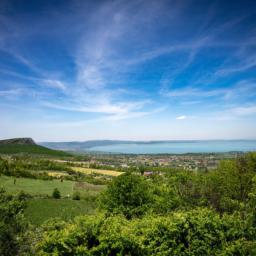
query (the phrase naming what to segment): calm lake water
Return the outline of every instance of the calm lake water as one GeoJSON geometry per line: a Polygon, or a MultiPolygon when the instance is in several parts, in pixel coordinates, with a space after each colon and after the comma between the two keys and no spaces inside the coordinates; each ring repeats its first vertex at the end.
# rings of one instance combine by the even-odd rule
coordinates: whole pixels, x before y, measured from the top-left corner
{"type": "Polygon", "coordinates": [[[144,144],[123,144],[104,146],[98,146],[90,148],[90,151],[97,151],[115,153],[140,154],[148,154],[171,153],[181,154],[184,153],[201,153],[220,152],[241,151],[245,152],[250,151],[256,151],[256,140],[237,140],[227,141],[221,140],[219,141],[178,141],[164,142],[144,144]]]}

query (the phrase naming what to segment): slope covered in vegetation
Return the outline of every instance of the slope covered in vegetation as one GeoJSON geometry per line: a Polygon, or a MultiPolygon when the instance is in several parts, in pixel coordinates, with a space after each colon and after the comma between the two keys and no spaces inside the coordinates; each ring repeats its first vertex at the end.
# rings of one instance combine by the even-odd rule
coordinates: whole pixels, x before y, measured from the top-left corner
{"type": "Polygon", "coordinates": [[[10,145],[0,145],[0,154],[22,154],[20,153],[31,154],[46,155],[53,156],[70,156],[70,154],[62,151],[49,149],[45,147],[37,145],[18,145],[12,144],[10,145]]]}
{"type": "Polygon", "coordinates": [[[36,144],[32,138],[14,138],[10,139],[0,140],[0,145],[14,145],[12,144],[17,145],[36,145],[36,144]]]}
{"type": "Polygon", "coordinates": [[[29,138],[13,138],[15,139],[0,140],[0,154],[22,154],[20,153],[31,154],[46,155],[53,156],[69,156],[71,155],[67,153],[62,151],[50,149],[36,144],[33,139],[29,138]]]}

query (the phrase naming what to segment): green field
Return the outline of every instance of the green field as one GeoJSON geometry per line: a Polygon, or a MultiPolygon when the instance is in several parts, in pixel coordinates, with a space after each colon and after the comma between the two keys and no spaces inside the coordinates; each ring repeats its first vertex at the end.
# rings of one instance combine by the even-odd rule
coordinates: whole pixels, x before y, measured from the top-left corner
{"type": "Polygon", "coordinates": [[[80,215],[93,214],[95,213],[96,205],[96,201],[90,200],[83,200],[77,201],[69,199],[30,199],[28,203],[24,213],[26,218],[31,224],[38,225],[42,224],[45,221],[51,218],[57,217],[65,220],[69,220],[75,217],[80,215]]]}
{"type": "Polygon", "coordinates": [[[64,180],[62,183],[61,181],[56,179],[52,180],[28,179],[30,178],[16,178],[16,182],[14,185],[14,182],[15,178],[13,177],[4,176],[0,176],[0,187],[2,187],[8,192],[12,193],[21,191],[21,190],[32,195],[42,195],[47,196],[45,195],[51,196],[54,189],[54,188],[58,188],[62,196],[65,196],[72,195],[73,191],[73,183],[75,182],[64,180]]]}
{"type": "Polygon", "coordinates": [[[0,154],[19,154],[23,153],[30,154],[44,155],[56,157],[63,157],[70,156],[72,155],[62,151],[49,149],[45,147],[38,145],[25,145],[11,144],[7,144],[5,145],[0,145],[0,154]]]}
{"type": "Polygon", "coordinates": [[[101,185],[95,185],[84,182],[77,182],[65,180],[62,182],[58,179],[49,180],[45,180],[25,178],[17,178],[6,176],[0,176],[0,187],[4,188],[7,192],[14,193],[21,191],[34,195],[51,196],[54,188],[58,188],[60,192],[62,197],[67,197],[70,196],[71,198],[74,191],[78,191],[81,195],[81,196],[86,197],[97,194],[107,186],[101,185]],[[14,180],[16,180],[15,185],[14,180]]]}
{"type": "Polygon", "coordinates": [[[16,178],[16,183],[14,184],[15,177],[0,176],[0,186],[10,193],[16,193],[23,191],[31,195],[36,196],[40,195],[46,197],[52,195],[54,188],[58,188],[62,197],[70,196],[70,199],[66,198],[58,199],[36,197],[28,200],[27,208],[25,210],[25,216],[30,223],[38,225],[51,218],[58,217],[64,220],[68,220],[74,218],[75,216],[94,213],[97,205],[96,195],[105,188],[105,186],[99,185],[95,185],[83,182],[76,182],[64,180],[62,182],[56,179],[52,180],[46,180],[23,178],[16,178]],[[71,200],[74,191],[78,191],[81,196],[81,200],[71,200]]]}
{"type": "Polygon", "coordinates": [[[79,192],[82,197],[94,196],[98,194],[100,192],[106,188],[106,185],[96,185],[85,182],[74,182],[73,187],[73,192],[77,191],[78,192],[79,192]]]}

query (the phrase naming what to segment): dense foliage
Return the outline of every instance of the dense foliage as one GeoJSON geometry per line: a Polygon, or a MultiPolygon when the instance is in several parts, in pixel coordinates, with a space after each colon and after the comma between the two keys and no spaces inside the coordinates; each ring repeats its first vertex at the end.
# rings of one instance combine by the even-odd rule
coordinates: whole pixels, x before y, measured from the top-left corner
{"type": "Polygon", "coordinates": [[[146,181],[142,177],[129,173],[120,176],[115,179],[109,186],[102,198],[102,202],[103,206],[108,212],[116,214],[122,214],[129,219],[133,217],[138,217],[144,214],[151,202],[150,192],[149,191],[149,187],[146,181]]]}
{"type": "Polygon", "coordinates": [[[201,208],[186,212],[180,211],[174,212],[165,216],[158,216],[150,215],[143,218],[130,221],[121,216],[116,216],[105,218],[99,215],[97,219],[93,217],[82,217],[78,218],[71,224],[54,223],[54,227],[48,224],[44,229],[42,241],[36,245],[36,250],[39,255],[127,255],[160,255],[158,256],[170,255],[255,255],[256,249],[256,243],[252,240],[255,233],[255,227],[249,236],[247,232],[247,222],[243,220],[237,215],[225,215],[221,217],[213,210],[201,208]]]}
{"type": "Polygon", "coordinates": [[[47,170],[60,171],[71,171],[72,173],[72,169],[68,167],[64,164],[55,161],[51,161],[47,159],[40,159],[30,157],[20,156],[12,156],[11,158],[7,159],[0,158],[0,170],[2,174],[14,176],[15,172],[19,172],[32,170],[37,171],[47,170]]]}
{"type": "Polygon", "coordinates": [[[10,195],[7,195],[4,190],[0,190],[0,255],[10,256],[14,255],[18,255],[19,251],[22,246],[23,234],[25,230],[25,224],[23,215],[23,211],[25,206],[24,196],[21,194],[15,197],[10,195]]]}

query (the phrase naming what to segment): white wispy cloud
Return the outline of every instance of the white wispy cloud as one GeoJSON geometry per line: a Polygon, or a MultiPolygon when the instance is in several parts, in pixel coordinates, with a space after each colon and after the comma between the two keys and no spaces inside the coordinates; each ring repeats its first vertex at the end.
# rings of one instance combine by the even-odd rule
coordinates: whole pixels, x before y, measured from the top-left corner
{"type": "MultiPolygon", "coordinates": [[[[162,89],[161,94],[164,96],[171,97],[186,98],[190,98],[190,103],[192,98],[197,98],[195,99],[214,97],[218,97],[219,99],[228,100],[244,97],[251,97],[255,95],[256,95],[256,81],[253,79],[245,79],[247,80],[242,80],[228,87],[224,88],[220,88],[214,89],[203,87],[188,87],[177,89],[171,89],[172,86],[169,86],[171,88],[167,89],[166,88],[167,86],[162,86],[162,89]]],[[[198,103],[198,100],[194,101],[192,99],[192,104],[194,103],[198,103]]]]}
{"type": "Polygon", "coordinates": [[[101,104],[97,104],[97,102],[94,102],[90,105],[86,105],[84,104],[78,105],[78,103],[69,103],[64,105],[60,103],[56,104],[57,103],[45,102],[41,102],[42,105],[51,108],[76,112],[94,113],[113,114],[126,117],[124,116],[132,115],[135,117],[137,113],[141,113],[143,112],[136,112],[136,111],[141,109],[145,105],[147,104],[147,101],[143,101],[139,102],[135,102],[126,102],[113,104],[105,102],[105,103],[101,102],[101,104]]]}
{"type": "Polygon", "coordinates": [[[7,96],[7,97],[10,96],[16,96],[21,95],[22,91],[21,89],[12,89],[8,90],[0,90],[0,96],[4,96],[2,97],[7,96]]]}
{"type": "Polygon", "coordinates": [[[192,62],[196,55],[199,51],[206,48],[227,47],[229,46],[234,47],[241,47],[247,45],[256,45],[252,41],[248,41],[244,42],[244,41],[239,42],[227,41],[218,39],[218,35],[225,33],[225,31],[243,21],[247,16],[245,15],[228,21],[213,29],[209,31],[205,29],[207,25],[209,17],[207,16],[205,21],[199,30],[198,37],[188,41],[185,44],[181,43],[164,46],[161,46],[155,49],[145,52],[133,59],[128,59],[125,63],[130,65],[139,64],[159,57],[167,54],[181,52],[187,52],[189,56],[179,71],[182,72],[192,62]]]}
{"type": "Polygon", "coordinates": [[[130,67],[126,61],[127,57],[123,55],[120,46],[126,43],[125,35],[131,33],[131,27],[136,31],[138,26],[150,21],[154,15],[150,15],[146,18],[140,14],[139,7],[134,13],[134,9],[138,5],[145,5],[144,1],[140,2],[132,1],[128,3],[124,1],[113,1],[113,2],[103,3],[89,20],[90,26],[95,29],[87,31],[83,34],[76,50],[75,60],[77,68],[76,82],[73,86],[70,96],[74,98],[74,102],[78,102],[73,107],[67,106],[63,108],[86,112],[94,112],[115,115],[106,118],[112,118],[112,120],[119,120],[127,118],[132,118],[144,116],[153,113],[155,113],[145,108],[155,102],[146,98],[142,101],[137,99],[125,99],[122,94],[127,94],[125,89],[120,84],[121,78],[123,73],[129,72],[130,67]]]}
{"type": "Polygon", "coordinates": [[[167,107],[165,106],[163,107],[157,108],[152,110],[146,111],[129,112],[118,114],[113,115],[105,118],[105,120],[118,120],[129,119],[142,117],[159,113],[165,111],[167,107]]]}
{"type": "Polygon", "coordinates": [[[179,115],[181,116],[177,116],[176,119],[177,120],[193,119],[197,118],[197,116],[191,115],[179,115]]]}
{"type": "MultiPolygon", "coordinates": [[[[229,76],[249,69],[255,67],[256,63],[256,59],[254,54],[251,56],[246,50],[246,54],[239,54],[242,49],[249,49],[256,46],[254,34],[243,40],[233,40],[223,37],[228,30],[238,25],[251,15],[251,13],[229,20],[217,26],[215,26],[210,29],[208,27],[215,14],[215,4],[210,6],[209,13],[199,29],[195,31],[196,37],[186,43],[158,49],[151,55],[154,58],[160,55],[179,51],[187,53],[187,57],[181,65],[177,65],[176,69],[168,71],[164,74],[160,83],[160,87],[159,91],[160,95],[166,95],[172,97],[180,97],[184,96],[199,97],[207,97],[220,96],[223,94],[228,97],[229,94],[234,94],[232,89],[214,89],[204,88],[208,85],[214,82],[215,83],[224,76],[229,76]],[[232,52],[226,60],[210,74],[200,74],[200,77],[195,80],[191,79],[188,83],[193,84],[193,86],[186,85],[181,89],[176,90],[169,88],[174,84],[177,77],[181,76],[197,58],[197,54],[206,49],[211,49],[219,49],[223,48],[232,49],[232,52]],[[235,57],[237,61],[229,61],[235,57]]],[[[151,54],[148,54],[149,58],[151,54]]]]}
{"type": "Polygon", "coordinates": [[[239,120],[246,117],[252,117],[256,116],[256,105],[248,105],[244,106],[240,105],[242,106],[236,106],[228,108],[224,108],[221,112],[212,113],[214,114],[208,116],[210,117],[208,118],[213,119],[226,121],[235,120],[239,120]]]}
{"type": "Polygon", "coordinates": [[[242,116],[255,115],[256,113],[256,106],[247,106],[245,107],[238,107],[230,109],[230,112],[237,116],[242,116]]]}
{"type": "Polygon", "coordinates": [[[224,67],[220,69],[216,72],[214,76],[219,77],[227,76],[232,74],[242,72],[252,68],[256,67],[256,55],[250,56],[250,54],[248,58],[248,56],[243,56],[238,64],[234,64],[228,67],[224,67]]]}
{"type": "Polygon", "coordinates": [[[183,101],[179,104],[184,105],[193,105],[201,103],[201,101],[199,100],[190,100],[186,101],[183,101]]]}
{"type": "Polygon", "coordinates": [[[176,120],[183,120],[189,118],[185,115],[180,115],[182,116],[178,116],[177,115],[176,120]]]}
{"type": "Polygon", "coordinates": [[[45,85],[50,87],[55,88],[62,90],[65,90],[66,88],[65,84],[62,81],[53,79],[39,79],[37,80],[42,81],[45,85]]]}
{"type": "Polygon", "coordinates": [[[67,88],[64,82],[60,80],[54,79],[47,79],[39,77],[35,77],[27,75],[24,75],[17,72],[11,71],[13,70],[0,69],[0,73],[7,75],[11,77],[20,78],[23,80],[31,81],[36,83],[40,86],[45,87],[45,86],[51,88],[58,89],[62,91],[65,91],[67,88]]]}
{"type": "Polygon", "coordinates": [[[162,94],[167,96],[170,97],[183,97],[187,96],[192,97],[211,97],[220,95],[224,95],[222,94],[227,92],[226,91],[225,89],[217,89],[213,90],[209,89],[201,89],[193,87],[188,87],[180,89],[165,91],[163,91],[162,94]]]}

